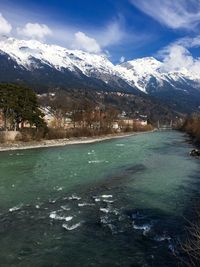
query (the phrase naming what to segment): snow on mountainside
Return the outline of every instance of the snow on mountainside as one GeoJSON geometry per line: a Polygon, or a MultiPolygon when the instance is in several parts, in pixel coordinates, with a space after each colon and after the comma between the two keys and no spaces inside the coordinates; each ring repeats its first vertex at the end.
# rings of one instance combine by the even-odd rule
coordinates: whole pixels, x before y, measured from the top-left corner
{"type": "Polygon", "coordinates": [[[192,106],[192,111],[196,111],[200,105],[200,73],[195,74],[186,69],[182,69],[170,72],[166,71],[165,64],[152,57],[147,57],[128,61],[116,66],[112,64],[105,54],[93,54],[79,50],[71,50],[55,45],[49,45],[33,40],[20,40],[13,38],[4,37],[0,39],[0,82],[24,82],[36,89],[44,91],[50,88],[76,89],[86,89],[110,91],[117,91],[130,92],[141,95],[141,92],[157,97],[183,112],[186,106],[192,106]]]}
{"type": "Polygon", "coordinates": [[[66,68],[72,71],[76,71],[77,67],[84,75],[90,76],[92,71],[98,70],[104,73],[115,75],[116,73],[114,66],[107,58],[105,55],[98,55],[92,54],[79,50],[69,50],[59,46],[55,45],[47,45],[35,40],[19,40],[12,38],[5,38],[2,40],[0,40],[0,50],[6,53],[20,65],[29,70],[33,67],[37,68],[37,65],[33,66],[33,59],[37,59],[46,64],[58,70],[62,70],[62,68],[66,68]]]}
{"type": "Polygon", "coordinates": [[[149,81],[152,75],[153,76],[159,79],[160,79],[160,75],[159,70],[162,65],[162,63],[152,57],[146,57],[148,58],[143,58],[130,61],[124,63],[116,66],[116,70],[120,73],[121,77],[125,80],[131,85],[134,85],[142,91],[146,92],[146,85],[149,81]]]}
{"type": "Polygon", "coordinates": [[[121,77],[131,86],[135,86],[142,91],[149,94],[149,88],[152,86],[155,90],[162,87],[168,83],[168,85],[173,87],[179,89],[176,85],[177,82],[182,83],[189,83],[189,81],[193,81],[200,85],[200,75],[195,75],[191,73],[185,69],[181,69],[178,71],[166,72],[164,67],[164,63],[161,62],[152,57],[148,57],[129,61],[124,63],[116,66],[116,70],[119,72],[121,77]]]}
{"type": "Polygon", "coordinates": [[[163,63],[152,57],[147,57],[126,62],[120,65],[113,65],[109,60],[105,54],[93,54],[79,50],[71,50],[55,45],[48,45],[35,40],[21,40],[5,37],[0,40],[0,51],[9,55],[12,60],[16,62],[18,66],[28,71],[31,71],[44,68],[45,65],[60,72],[64,69],[73,73],[81,73],[86,76],[101,80],[106,84],[112,83],[114,82],[113,86],[119,85],[119,87],[126,86],[125,82],[130,86],[138,89],[146,93],[162,88],[166,83],[172,87],[176,87],[175,83],[177,82],[186,84],[191,80],[199,83],[200,77],[194,76],[186,70],[182,70],[175,72],[164,72],[163,63]]]}
{"type": "MultiPolygon", "coordinates": [[[[106,90],[117,90],[139,92],[139,89],[133,88],[122,79],[118,73],[114,65],[110,62],[105,54],[93,54],[79,50],[71,50],[55,45],[48,45],[35,40],[21,40],[5,37],[0,40],[0,49],[1,55],[8,56],[8,60],[12,60],[15,69],[20,73],[18,80],[32,83],[36,81],[38,85],[46,82],[44,77],[48,78],[47,85],[56,86],[62,86],[81,87],[81,85],[87,88],[87,87],[106,90]],[[22,73],[22,69],[26,72],[24,76],[22,73]]],[[[2,75],[0,75],[0,80],[2,80],[2,75]]]]}

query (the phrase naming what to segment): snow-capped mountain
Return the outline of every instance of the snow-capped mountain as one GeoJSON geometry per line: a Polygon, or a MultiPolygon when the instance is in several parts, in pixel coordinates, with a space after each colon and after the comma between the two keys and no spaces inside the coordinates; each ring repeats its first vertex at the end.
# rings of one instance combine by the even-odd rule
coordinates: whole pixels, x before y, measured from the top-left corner
{"type": "MultiPolygon", "coordinates": [[[[100,55],[88,53],[80,50],[71,50],[55,45],[47,45],[35,40],[20,40],[13,38],[4,37],[4,38],[0,40],[0,47],[1,55],[4,59],[8,59],[9,63],[13,62],[13,67],[18,74],[18,79],[28,81],[31,77],[31,82],[36,81],[42,85],[45,75],[50,81],[46,83],[56,86],[69,86],[69,84],[76,87],[78,84],[91,87],[98,89],[111,89],[122,90],[122,89],[131,91],[132,89],[118,74],[114,65],[110,62],[106,56],[102,54],[100,55]],[[22,69],[27,74],[21,77],[22,69]]],[[[5,80],[2,78],[0,74],[0,80],[5,80]]]]}
{"type": "Polygon", "coordinates": [[[20,40],[13,38],[4,37],[0,39],[0,81],[9,82],[14,82],[18,81],[27,83],[37,89],[57,88],[61,88],[65,89],[70,88],[104,90],[131,92],[134,94],[145,94],[158,97],[179,110],[183,111],[190,106],[189,111],[196,111],[200,105],[200,73],[195,75],[184,69],[169,72],[165,70],[165,64],[152,57],[149,57],[128,61],[119,65],[113,65],[105,54],[93,54],[79,50],[71,50],[55,45],[49,45],[33,40],[20,40]]]}
{"type": "Polygon", "coordinates": [[[165,72],[164,63],[161,62],[152,57],[147,57],[130,61],[124,63],[116,66],[117,71],[119,72],[121,77],[129,84],[136,87],[145,93],[149,93],[158,91],[162,89],[164,85],[169,84],[167,85],[173,87],[178,90],[182,89],[177,86],[177,83],[185,86],[188,83],[191,87],[191,83],[189,81],[198,85],[200,85],[200,73],[195,75],[191,73],[185,69],[181,69],[178,71],[165,72]]]}
{"type": "Polygon", "coordinates": [[[159,61],[152,57],[148,57],[129,61],[124,63],[116,66],[118,73],[120,73],[120,77],[130,85],[135,87],[144,92],[150,95],[158,98],[168,104],[172,106],[173,108],[182,112],[195,112],[200,110],[200,73],[195,74],[190,72],[186,69],[182,69],[174,71],[167,72],[165,69],[165,64],[159,61]]]}
{"type": "Polygon", "coordinates": [[[122,78],[129,83],[132,87],[133,85],[135,86],[141,90],[141,91],[146,92],[146,87],[148,84],[151,77],[153,76],[159,80],[161,79],[160,75],[159,70],[162,65],[162,63],[152,57],[143,58],[130,61],[124,63],[116,66],[116,69],[122,78]]]}
{"type": "Polygon", "coordinates": [[[18,65],[28,70],[40,67],[35,63],[35,59],[39,60],[40,62],[58,70],[62,70],[62,68],[66,68],[71,71],[76,71],[76,68],[79,68],[85,75],[90,76],[90,71],[94,70],[94,66],[102,72],[105,72],[109,74],[113,74],[114,67],[112,63],[104,56],[96,55],[88,53],[78,50],[69,50],[59,46],[53,45],[47,45],[35,40],[19,40],[12,38],[5,38],[0,41],[0,50],[10,55],[11,58],[15,60],[18,65]]]}

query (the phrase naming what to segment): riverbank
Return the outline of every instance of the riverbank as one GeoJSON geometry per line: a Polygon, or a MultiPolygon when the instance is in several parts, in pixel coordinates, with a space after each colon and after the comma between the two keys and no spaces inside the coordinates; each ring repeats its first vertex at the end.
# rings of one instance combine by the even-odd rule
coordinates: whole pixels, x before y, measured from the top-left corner
{"type": "Polygon", "coordinates": [[[193,142],[193,143],[199,147],[200,143],[200,115],[198,114],[193,114],[193,115],[185,119],[185,120],[180,130],[185,132],[189,135],[193,142]]]}
{"type": "Polygon", "coordinates": [[[0,152],[6,151],[17,150],[21,150],[32,149],[48,147],[55,147],[68,145],[83,144],[100,142],[112,139],[121,138],[132,136],[145,133],[154,132],[156,130],[151,131],[139,132],[112,134],[95,137],[84,137],[64,139],[43,140],[41,141],[21,142],[19,142],[0,144],[0,152]]]}

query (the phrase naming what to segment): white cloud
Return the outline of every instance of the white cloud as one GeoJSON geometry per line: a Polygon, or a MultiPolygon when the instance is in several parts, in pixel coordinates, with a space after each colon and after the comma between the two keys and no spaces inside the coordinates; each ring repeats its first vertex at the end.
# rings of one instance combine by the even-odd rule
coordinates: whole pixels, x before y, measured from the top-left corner
{"type": "Polygon", "coordinates": [[[159,52],[159,55],[163,58],[163,62],[162,71],[166,72],[183,70],[184,71],[188,71],[194,74],[199,74],[200,72],[200,59],[198,58],[194,58],[187,48],[181,45],[174,43],[173,43],[159,52]]]}
{"type": "Polygon", "coordinates": [[[83,32],[79,32],[81,31],[77,32],[74,35],[75,38],[74,39],[72,46],[75,49],[81,49],[88,52],[97,53],[101,52],[101,48],[97,41],[93,38],[88,36],[83,32]]]}
{"type": "Polygon", "coordinates": [[[175,42],[176,44],[181,45],[187,48],[198,47],[200,46],[200,35],[198,35],[194,37],[185,37],[180,39],[175,42]]]}
{"type": "Polygon", "coordinates": [[[170,28],[177,29],[181,28],[190,29],[195,29],[196,26],[199,25],[200,21],[200,1],[198,0],[130,0],[131,3],[143,12],[145,13],[162,24],[166,25],[170,28]]]}
{"type": "Polygon", "coordinates": [[[51,30],[48,26],[44,24],[34,23],[28,23],[22,28],[17,28],[17,33],[22,36],[35,39],[44,40],[46,36],[51,35],[52,35],[52,31],[51,30]]]}
{"type": "Polygon", "coordinates": [[[193,64],[194,61],[193,58],[187,49],[182,46],[175,44],[172,45],[162,50],[162,54],[164,58],[163,63],[164,63],[163,67],[165,71],[177,71],[184,68],[186,69],[190,69],[193,64]]]}
{"type": "Polygon", "coordinates": [[[80,49],[89,52],[97,53],[101,52],[106,53],[110,50],[112,46],[121,45],[125,46],[126,44],[133,45],[133,48],[136,49],[142,45],[143,45],[149,40],[153,38],[151,34],[138,33],[132,31],[131,33],[127,31],[127,29],[123,23],[123,19],[118,19],[108,23],[104,27],[98,28],[94,27],[90,28],[82,26],[83,27],[73,27],[69,25],[64,27],[59,26],[57,25],[52,28],[54,33],[50,39],[54,42],[66,47],[74,49],[80,49]]]}
{"type": "Polygon", "coordinates": [[[91,52],[98,53],[110,46],[115,45],[121,42],[122,38],[125,42],[125,37],[129,37],[127,33],[126,35],[123,25],[121,17],[120,19],[114,21],[107,24],[107,25],[102,28],[96,29],[95,31],[88,29],[86,30],[87,34],[83,29],[83,31],[79,31],[74,34],[74,40],[72,46],[73,48],[82,49],[88,52],[91,52]]]}
{"type": "Polygon", "coordinates": [[[11,32],[12,28],[11,24],[5,19],[1,13],[0,14],[0,32],[1,36],[3,34],[9,34],[11,32]]]}
{"type": "Polygon", "coordinates": [[[120,63],[123,63],[125,61],[125,57],[123,56],[121,56],[120,61],[120,63]]]}
{"type": "Polygon", "coordinates": [[[12,34],[16,38],[36,39],[47,42],[47,43],[60,45],[69,48],[76,48],[86,50],[84,51],[101,52],[106,53],[107,50],[111,51],[112,47],[119,45],[124,49],[127,44],[131,44],[135,50],[153,37],[148,33],[138,33],[133,29],[128,33],[128,27],[126,27],[126,19],[120,14],[108,21],[103,26],[90,25],[90,26],[83,24],[79,25],[65,24],[59,23],[58,21],[48,20],[42,14],[33,12],[35,10],[25,10],[19,7],[15,7],[15,10],[7,5],[3,9],[0,3],[1,9],[13,27],[12,34]],[[84,37],[93,38],[93,42],[84,37]],[[81,37],[80,36],[79,32],[83,33],[85,36],[81,37]],[[84,43],[80,44],[82,39],[84,39],[84,43]],[[30,23],[35,20],[38,23],[30,23]]]}
{"type": "Polygon", "coordinates": [[[126,35],[121,22],[119,21],[115,21],[109,24],[101,30],[96,32],[96,37],[98,41],[101,45],[102,47],[106,47],[112,45],[118,44],[125,36],[126,35]]]}

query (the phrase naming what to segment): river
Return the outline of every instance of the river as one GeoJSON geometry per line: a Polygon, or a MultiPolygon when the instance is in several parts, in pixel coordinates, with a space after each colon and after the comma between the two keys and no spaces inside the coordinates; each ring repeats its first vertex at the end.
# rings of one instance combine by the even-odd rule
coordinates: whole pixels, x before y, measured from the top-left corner
{"type": "Polygon", "coordinates": [[[179,253],[177,245],[184,234],[185,218],[190,219],[190,212],[193,201],[198,197],[199,189],[199,178],[200,165],[198,160],[189,157],[189,152],[193,146],[187,142],[184,134],[174,131],[149,133],[97,143],[48,148],[4,152],[0,152],[0,266],[7,267],[107,267],[111,266],[130,267],[170,267],[177,266],[179,253]]]}

